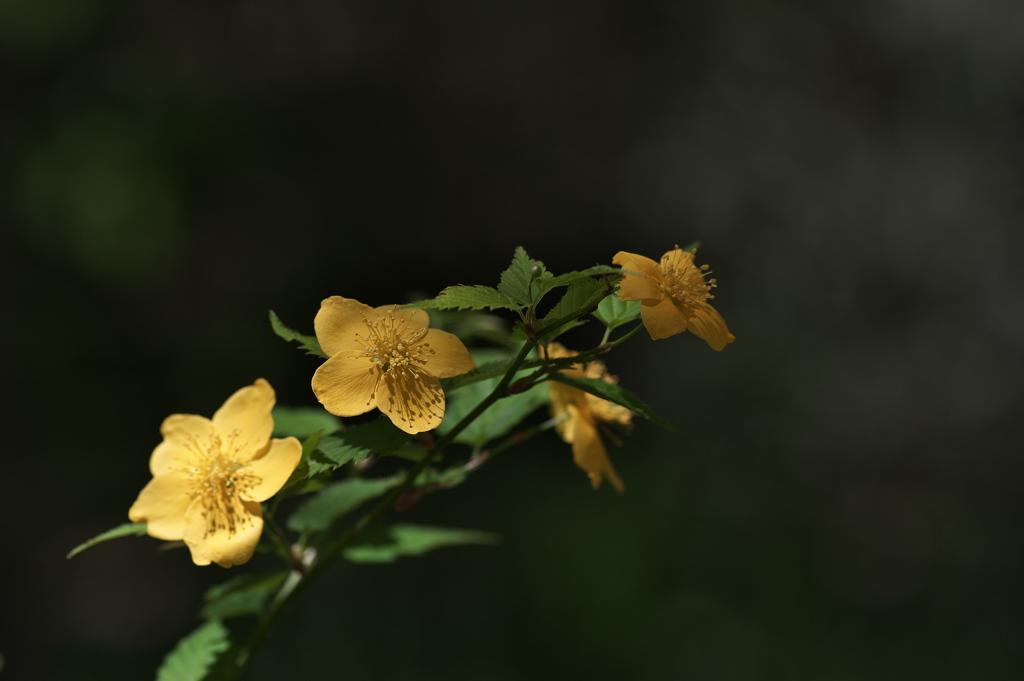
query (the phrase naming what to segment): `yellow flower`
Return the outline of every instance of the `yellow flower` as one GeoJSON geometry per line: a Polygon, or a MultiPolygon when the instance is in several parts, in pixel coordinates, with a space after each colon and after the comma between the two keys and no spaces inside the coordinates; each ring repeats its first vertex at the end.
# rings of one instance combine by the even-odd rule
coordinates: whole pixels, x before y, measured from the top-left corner
{"type": "Polygon", "coordinates": [[[705,279],[708,273],[708,265],[694,266],[694,253],[677,248],[662,255],[660,264],[646,257],[622,251],[614,256],[613,263],[638,274],[626,274],[620,284],[619,299],[625,301],[642,301],[641,318],[652,339],[664,339],[689,329],[718,352],[736,339],[728,330],[722,317],[707,301],[714,298],[710,291],[717,286],[715,279],[705,279]]]}
{"type": "Polygon", "coordinates": [[[253,385],[237,390],[215,413],[212,419],[190,414],[174,414],[165,419],[161,427],[163,441],[154,449],[150,461],[152,477],[128,512],[132,522],[148,523],[147,534],[163,540],[184,540],[196,565],[215,563],[225,568],[249,561],[261,536],[263,525],[261,504],[280,490],[300,462],[302,446],[296,438],[271,439],[273,424],[271,410],[275,402],[275,392],[267,381],[259,378],[253,385]]]}
{"type": "Polygon", "coordinates": [[[429,327],[429,316],[424,310],[398,310],[396,306],[371,307],[352,299],[333,296],[324,300],[314,322],[317,339],[329,359],[317,369],[312,380],[312,388],[317,398],[330,413],[340,416],[356,416],[377,407],[399,428],[411,434],[432,430],[442,422],[445,409],[445,397],[438,379],[458,376],[476,367],[463,343],[455,335],[429,327]]]}
{"type": "MultiPolygon", "coordinates": [[[[551,413],[554,418],[563,417],[554,427],[564,441],[571,444],[575,463],[586,472],[594,489],[598,488],[605,475],[620,493],[624,491],[625,486],[611,463],[598,431],[599,423],[615,423],[627,428],[631,427],[631,411],[626,408],[571,386],[551,381],[551,413]]],[[[592,378],[614,383],[618,379],[608,374],[603,363],[598,360],[593,360],[583,365],[575,365],[561,371],[574,378],[592,378]]],[[[547,349],[549,357],[571,357],[578,353],[568,350],[558,343],[551,343],[547,349]]]]}

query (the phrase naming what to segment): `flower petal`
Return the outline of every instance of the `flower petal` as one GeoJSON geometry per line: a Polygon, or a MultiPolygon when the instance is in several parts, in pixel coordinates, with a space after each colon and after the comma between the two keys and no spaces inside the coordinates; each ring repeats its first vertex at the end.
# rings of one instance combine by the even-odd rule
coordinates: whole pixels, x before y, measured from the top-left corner
{"type": "Polygon", "coordinates": [[[320,309],[314,319],[314,328],[317,339],[324,352],[328,357],[332,357],[340,351],[339,343],[352,338],[356,332],[365,332],[364,319],[375,318],[374,309],[353,299],[349,299],[339,296],[332,296],[322,301],[320,309]]]}
{"type": "Polygon", "coordinates": [[[571,428],[571,438],[574,462],[587,473],[593,488],[597,489],[606,475],[613,486],[621,493],[625,488],[624,484],[612,465],[594,423],[572,404],[569,408],[570,412],[576,412],[570,420],[571,428]]]}
{"type": "Polygon", "coordinates": [[[644,256],[620,251],[613,257],[613,263],[619,265],[625,270],[641,273],[643,276],[632,274],[626,274],[619,285],[619,299],[624,301],[635,300],[659,300],[665,297],[658,283],[661,279],[661,271],[659,265],[652,260],[644,256]]]}
{"type": "Polygon", "coordinates": [[[180,468],[194,460],[206,447],[201,443],[209,443],[215,431],[213,423],[205,417],[188,414],[174,414],[165,419],[160,429],[164,439],[154,450],[150,459],[150,471],[155,477],[173,469],[180,468]]]}
{"type": "Polygon", "coordinates": [[[424,367],[426,371],[439,378],[446,378],[464,374],[473,369],[476,365],[462,341],[456,336],[450,333],[436,329],[431,329],[427,333],[420,346],[428,345],[433,352],[424,367]]]}
{"type": "Polygon", "coordinates": [[[190,550],[193,561],[196,565],[207,565],[213,562],[223,567],[229,567],[247,562],[252,556],[262,534],[263,522],[261,506],[258,502],[235,500],[236,525],[234,532],[224,528],[217,528],[208,533],[207,519],[203,514],[202,499],[197,499],[186,514],[186,526],[183,539],[190,550]]]}
{"type": "Polygon", "coordinates": [[[213,416],[212,421],[217,432],[223,437],[228,438],[233,447],[237,447],[242,461],[247,460],[265,447],[273,430],[273,420],[271,412],[276,400],[275,392],[267,381],[261,378],[252,385],[242,388],[231,395],[213,416]]]}
{"type": "Polygon", "coordinates": [[[244,468],[246,472],[259,478],[261,482],[239,494],[251,501],[264,502],[278,492],[285,484],[297,466],[301,458],[302,446],[298,439],[291,437],[281,439],[271,439],[270,445],[265,454],[247,463],[244,468]]]}
{"type": "Polygon", "coordinates": [[[613,258],[612,263],[621,267],[647,276],[656,278],[660,276],[660,267],[658,263],[648,257],[623,251],[619,251],[613,258]]]}
{"type": "Polygon", "coordinates": [[[317,398],[329,413],[345,417],[358,415],[371,410],[376,406],[375,391],[382,373],[379,368],[371,359],[364,357],[355,357],[344,354],[338,354],[325,361],[316,371],[312,379],[312,388],[317,398]]]}
{"type": "Polygon", "coordinates": [[[725,346],[735,340],[735,336],[728,331],[725,321],[713,307],[705,303],[701,303],[689,307],[684,314],[688,317],[689,329],[696,335],[707,342],[710,347],[717,351],[723,350],[725,346]]]}
{"type": "Polygon", "coordinates": [[[649,333],[652,339],[663,339],[684,332],[687,327],[687,322],[680,308],[675,305],[670,298],[665,298],[655,305],[641,304],[641,318],[645,328],[649,333]]]}
{"type": "Polygon", "coordinates": [[[578,404],[585,399],[583,391],[573,387],[553,381],[550,381],[550,415],[554,419],[561,417],[568,412],[568,417],[563,418],[555,424],[555,429],[559,436],[567,443],[571,443],[574,431],[571,421],[579,416],[578,408],[570,410],[570,405],[578,404]]]}
{"type": "Polygon", "coordinates": [[[684,271],[689,267],[694,266],[694,253],[690,251],[685,251],[677,247],[663,255],[662,260],[662,266],[666,265],[680,272],[684,271]]]}
{"type": "Polygon", "coordinates": [[[439,426],[443,419],[445,407],[445,397],[437,378],[425,372],[412,368],[407,368],[403,371],[390,371],[383,374],[383,378],[378,388],[377,405],[381,412],[388,416],[395,426],[408,433],[413,434],[427,431],[439,426]]]}
{"type": "Polygon", "coordinates": [[[136,523],[148,523],[147,533],[155,538],[167,540],[179,540],[183,538],[185,527],[185,514],[192,500],[189,494],[191,484],[186,473],[177,471],[173,471],[154,477],[142,490],[128,512],[129,518],[136,523]]]}

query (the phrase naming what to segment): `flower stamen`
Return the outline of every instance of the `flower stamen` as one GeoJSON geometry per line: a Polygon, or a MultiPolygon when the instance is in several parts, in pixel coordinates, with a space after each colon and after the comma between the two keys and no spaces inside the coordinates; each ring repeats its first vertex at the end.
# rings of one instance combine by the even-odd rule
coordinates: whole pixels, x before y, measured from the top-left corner
{"type": "Polygon", "coordinates": [[[245,444],[238,442],[238,431],[231,431],[226,442],[217,434],[211,434],[204,442],[190,433],[187,442],[188,449],[195,455],[190,464],[178,469],[186,474],[190,483],[187,493],[192,500],[201,499],[201,516],[205,519],[205,539],[219,531],[226,531],[229,536],[237,533],[240,529],[253,523],[251,515],[245,512],[241,497],[262,481],[259,477],[248,471],[240,457],[245,444]]]}
{"type": "Polygon", "coordinates": [[[659,287],[665,296],[669,297],[676,306],[701,304],[715,297],[710,291],[718,286],[715,278],[705,279],[711,273],[707,265],[696,266],[690,261],[683,268],[679,269],[672,265],[667,254],[661,260],[661,280],[657,282],[659,287]]]}

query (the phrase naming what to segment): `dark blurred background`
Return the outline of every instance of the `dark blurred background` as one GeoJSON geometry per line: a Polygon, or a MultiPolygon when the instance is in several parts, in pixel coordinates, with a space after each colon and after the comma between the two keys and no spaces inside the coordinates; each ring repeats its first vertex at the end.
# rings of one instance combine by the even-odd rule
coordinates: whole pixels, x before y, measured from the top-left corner
{"type": "MultiPolygon", "coordinates": [[[[690,334],[655,343],[641,336],[608,357],[609,368],[679,429],[671,434],[641,422],[623,448],[609,447],[628,492],[591,491],[565,445],[546,437],[501,455],[461,488],[429,498],[408,520],[492,530],[505,538],[498,548],[455,548],[381,568],[340,564],[285,616],[248,678],[457,679],[1020,679],[1024,673],[1020,453],[1015,445],[1021,406],[1024,281],[1019,263],[1024,175],[1024,5],[1010,0],[836,3],[786,2],[378,2],[325,0],[137,3],[120,0],[7,0],[0,4],[0,258],[4,311],[0,645],[4,679],[146,679],[178,638],[196,626],[195,610],[204,587],[245,569],[195,568],[184,552],[158,553],[155,539],[125,538],[64,561],[73,545],[120,522],[143,484],[161,420],[173,411],[210,415],[233,390],[265,376],[286,405],[315,405],[308,381],[318,362],[272,336],[266,310],[308,333],[321,299],[337,293],[375,305],[435,294],[449,284],[494,284],[518,244],[558,273],[609,261],[618,249],[650,255],[698,239],[720,285],[716,303],[738,340],[719,355],[690,334]]],[[[597,342],[593,324],[576,338],[597,342]]]]}

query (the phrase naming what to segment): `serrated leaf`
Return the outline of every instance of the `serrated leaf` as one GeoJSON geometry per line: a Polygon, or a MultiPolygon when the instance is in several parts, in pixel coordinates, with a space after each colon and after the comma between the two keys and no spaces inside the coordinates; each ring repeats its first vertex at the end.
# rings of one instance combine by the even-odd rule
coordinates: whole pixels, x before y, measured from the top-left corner
{"type": "Polygon", "coordinates": [[[303,335],[285,325],[276,314],[273,310],[269,310],[269,317],[272,328],[275,334],[287,341],[293,341],[299,343],[300,347],[309,353],[326,359],[327,357],[321,348],[318,341],[315,336],[303,335]]]}
{"type": "Polygon", "coordinates": [[[539,297],[535,300],[531,294],[531,286],[535,282],[543,286],[543,282],[552,278],[552,274],[546,270],[542,262],[530,258],[523,247],[519,246],[515,251],[511,265],[501,275],[498,291],[510,298],[520,307],[528,306],[539,301],[539,297]]]}
{"type": "Polygon", "coordinates": [[[364,460],[373,454],[386,455],[392,453],[408,441],[410,436],[396,427],[386,418],[348,428],[332,435],[321,438],[318,449],[335,467],[351,462],[358,462],[364,460]]]}
{"type": "Polygon", "coordinates": [[[573,378],[559,371],[551,375],[551,379],[567,384],[606,400],[619,404],[669,430],[674,430],[673,426],[650,410],[638,397],[628,390],[616,383],[590,378],[573,378]]]}
{"type": "Polygon", "coordinates": [[[447,310],[456,309],[460,310],[509,309],[516,309],[520,307],[515,301],[505,294],[489,286],[477,285],[472,286],[456,285],[442,290],[434,299],[415,302],[405,306],[405,308],[447,310]]]}
{"type": "MultiPolygon", "coordinates": [[[[500,398],[479,416],[455,438],[456,442],[478,447],[509,432],[527,416],[548,401],[549,390],[543,386],[535,386],[525,392],[500,398]]],[[[500,377],[493,377],[467,386],[453,394],[446,408],[444,419],[438,430],[442,435],[446,433],[466,416],[491,393],[500,381],[500,377]]],[[[512,380],[524,376],[529,372],[521,371],[512,380]]]]}
{"type": "Polygon", "coordinates": [[[146,534],[147,523],[126,523],[106,531],[78,545],[69,552],[66,557],[68,559],[95,545],[112,539],[129,536],[137,536],[146,534]]]}
{"type": "Polygon", "coordinates": [[[571,272],[556,276],[546,280],[540,286],[542,292],[547,292],[554,288],[561,286],[566,286],[576,282],[592,278],[598,275],[616,275],[616,279],[621,273],[620,268],[604,265],[599,265],[584,270],[571,272]]]}
{"type": "Polygon", "coordinates": [[[202,681],[220,654],[230,647],[228,630],[217,620],[210,620],[181,640],[175,648],[170,652],[157,672],[156,681],[202,681]]]}
{"type": "MultiPolygon", "coordinates": [[[[551,333],[544,333],[538,340],[543,344],[549,343],[564,333],[572,329],[585,324],[587,320],[581,320],[577,319],[563,322],[556,327],[552,327],[550,323],[545,325],[552,328],[551,333]]],[[[517,322],[509,335],[509,340],[516,341],[525,341],[529,339],[522,322],[517,322]]]]}
{"type": "Polygon", "coordinates": [[[325,487],[294,511],[288,518],[287,527],[296,532],[305,533],[326,530],[338,519],[367,501],[381,495],[401,483],[404,476],[400,474],[384,478],[352,478],[325,487]]]}
{"type": "Polygon", "coordinates": [[[333,463],[324,459],[317,449],[321,436],[319,431],[306,438],[302,443],[302,451],[300,461],[279,493],[283,496],[290,496],[316,490],[301,483],[311,478],[331,470],[336,467],[333,463]]]}
{"type": "Polygon", "coordinates": [[[556,304],[535,326],[540,344],[546,344],[565,331],[582,323],[572,323],[575,319],[588,313],[597,307],[598,303],[610,293],[610,284],[606,281],[590,278],[585,278],[569,285],[562,297],[556,304]],[[555,326],[561,320],[562,324],[555,326]]]}
{"type": "Polygon", "coordinates": [[[397,524],[389,527],[383,537],[369,538],[365,542],[352,546],[345,550],[344,557],[351,562],[360,563],[390,563],[403,556],[418,556],[440,547],[462,545],[496,544],[499,540],[497,535],[480,531],[410,524],[397,524]]]}
{"type": "Polygon", "coordinates": [[[609,295],[601,301],[593,315],[610,330],[614,329],[640,317],[641,301],[620,301],[617,295],[609,295]]]}
{"type": "Polygon", "coordinates": [[[272,412],[274,424],[272,437],[284,437],[293,436],[299,438],[305,438],[319,431],[323,434],[332,433],[342,428],[342,421],[337,417],[327,412],[321,407],[290,407],[279,405],[274,405],[272,412]]]}
{"type": "Polygon", "coordinates": [[[204,596],[205,604],[199,613],[206,619],[223,619],[262,612],[271,596],[278,591],[288,575],[284,571],[258,574],[244,574],[209,588],[204,596]]]}

